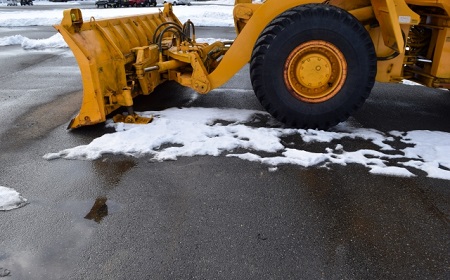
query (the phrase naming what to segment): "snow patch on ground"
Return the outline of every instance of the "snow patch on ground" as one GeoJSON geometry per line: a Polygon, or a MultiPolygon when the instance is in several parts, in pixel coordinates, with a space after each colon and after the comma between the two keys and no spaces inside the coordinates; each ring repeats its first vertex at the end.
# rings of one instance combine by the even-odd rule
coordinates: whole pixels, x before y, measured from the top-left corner
{"type": "Polygon", "coordinates": [[[24,36],[20,35],[16,35],[4,37],[0,38],[0,46],[21,45],[23,49],[30,50],[32,49],[37,50],[49,49],[58,48],[68,48],[68,46],[61,35],[58,33],[49,38],[43,39],[30,39],[24,36]]]}
{"type": "Polygon", "coordinates": [[[10,188],[0,186],[0,211],[6,211],[22,207],[26,205],[28,200],[21,196],[22,195],[15,190],[10,188]]]}
{"type": "Polygon", "coordinates": [[[403,81],[402,79],[402,83],[406,85],[417,86],[424,86],[416,82],[404,79],[403,81]]]}
{"type": "Polygon", "coordinates": [[[275,167],[286,164],[291,164],[306,167],[329,167],[333,164],[345,166],[349,164],[358,164],[368,168],[370,173],[374,174],[407,177],[417,176],[412,171],[416,169],[426,172],[429,177],[450,180],[450,133],[435,131],[414,131],[404,132],[394,131],[388,134],[372,129],[354,127],[348,122],[339,125],[329,131],[293,129],[267,125],[262,119],[270,118],[267,112],[248,110],[212,108],[172,108],[162,111],[142,112],[142,116],[154,116],[154,121],[147,125],[142,125],[107,122],[107,126],[114,127],[116,132],[96,138],[89,144],[63,150],[59,152],[46,154],[44,158],[49,160],[58,158],[86,160],[95,160],[106,154],[113,154],[137,157],[149,157],[151,161],[175,160],[180,157],[205,156],[227,156],[268,165],[271,171],[276,171],[275,167]],[[377,148],[352,151],[345,149],[345,141],[365,142],[377,148]],[[322,152],[311,151],[312,143],[328,143],[322,152]],[[403,148],[396,147],[403,142],[403,148]]]}

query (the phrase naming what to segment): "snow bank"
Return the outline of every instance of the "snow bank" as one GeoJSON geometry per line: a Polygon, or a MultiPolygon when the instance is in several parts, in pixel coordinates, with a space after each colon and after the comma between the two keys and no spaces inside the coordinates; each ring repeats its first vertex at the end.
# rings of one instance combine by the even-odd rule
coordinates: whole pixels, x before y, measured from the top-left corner
{"type": "MultiPolygon", "coordinates": [[[[233,19],[233,5],[192,5],[190,6],[174,6],[174,12],[181,22],[186,22],[189,18],[197,26],[234,26],[233,19]]],[[[5,10],[0,11],[0,27],[13,27],[36,26],[52,26],[61,22],[63,15],[63,8],[59,9],[34,11],[36,10],[9,11],[5,10]]],[[[91,17],[98,19],[117,17],[151,13],[158,13],[162,7],[136,8],[94,9],[83,9],[83,6],[77,6],[81,9],[84,21],[88,22],[91,17]]]]}

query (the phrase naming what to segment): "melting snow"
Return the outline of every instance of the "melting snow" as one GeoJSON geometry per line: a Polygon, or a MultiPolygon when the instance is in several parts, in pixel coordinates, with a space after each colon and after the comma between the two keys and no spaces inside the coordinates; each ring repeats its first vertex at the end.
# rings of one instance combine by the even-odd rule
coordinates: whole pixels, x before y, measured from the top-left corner
{"type": "Polygon", "coordinates": [[[413,172],[414,169],[425,171],[429,177],[450,180],[450,133],[434,131],[416,131],[402,132],[394,131],[388,134],[372,129],[354,127],[348,122],[339,125],[330,131],[291,129],[269,126],[260,120],[269,117],[266,112],[248,110],[209,108],[172,108],[167,110],[140,113],[144,116],[154,115],[154,121],[147,125],[139,125],[107,122],[107,125],[115,128],[116,132],[104,135],[94,140],[89,144],[68,149],[55,153],[48,153],[43,157],[50,160],[58,158],[90,160],[98,159],[105,154],[117,154],[138,157],[149,157],[155,161],[175,160],[179,157],[204,155],[233,157],[269,165],[271,171],[275,171],[274,167],[285,164],[292,164],[307,167],[315,166],[328,168],[332,164],[346,165],[351,164],[359,164],[368,168],[370,173],[376,174],[409,177],[416,176],[413,172]],[[375,149],[346,150],[344,138],[353,141],[364,141],[374,145],[375,149]],[[308,151],[309,143],[329,143],[323,152],[308,151]],[[402,149],[395,145],[400,142],[404,143],[402,149]],[[289,141],[286,139],[298,139],[289,141]]]}
{"type": "Polygon", "coordinates": [[[1,186],[0,187],[0,211],[5,211],[15,209],[26,205],[27,203],[27,199],[23,198],[20,193],[19,193],[13,189],[1,186]]]}
{"type": "Polygon", "coordinates": [[[40,49],[63,48],[67,48],[68,46],[62,37],[59,33],[58,33],[48,38],[42,39],[30,39],[24,36],[20,35],[16,35],[4,37],[0,38],[0,46],[17,45],[21,45],[23,49],[35,49],[42,50],[40,49]]]}

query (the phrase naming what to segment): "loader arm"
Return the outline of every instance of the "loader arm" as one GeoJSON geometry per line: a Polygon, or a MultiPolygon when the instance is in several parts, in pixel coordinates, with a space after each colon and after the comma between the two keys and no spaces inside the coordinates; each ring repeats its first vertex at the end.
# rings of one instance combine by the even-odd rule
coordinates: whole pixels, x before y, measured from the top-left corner
{"type": "Polygon", "coordinates": [[[224,56],[218,67],[208,77],[212,89],[219,87],[225,83],[230,79],[243,67],[250,61],[253,48],[259,36],[266,26],[277,16],[283,12],[299,5],[310,3],[321,3],[325,1],[321,0],[285,0],[281,1],[277,0],[268,0],[261,4],[252,4],[250,0],[236,0],[234,11],[235,25],[237,29],[238,35],[230,48],[224,56]]]}

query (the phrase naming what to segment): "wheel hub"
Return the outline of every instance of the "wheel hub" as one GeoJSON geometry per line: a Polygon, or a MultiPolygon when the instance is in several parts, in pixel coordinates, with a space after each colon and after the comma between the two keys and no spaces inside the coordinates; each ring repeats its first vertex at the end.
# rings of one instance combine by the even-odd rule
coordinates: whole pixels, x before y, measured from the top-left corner
{"type": "Polygon", "coordinates": [[[295,97],[303,101],[313,103],[323,102],[332,98],[340,91],[345,81],[347,74],[347,63],[341,51],[331,44],[327,42],[319,40],[314,40],[300,45],[291,52],[286,61],[284,72],[284,79],[288,89],[295,97]]]}

